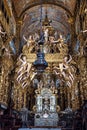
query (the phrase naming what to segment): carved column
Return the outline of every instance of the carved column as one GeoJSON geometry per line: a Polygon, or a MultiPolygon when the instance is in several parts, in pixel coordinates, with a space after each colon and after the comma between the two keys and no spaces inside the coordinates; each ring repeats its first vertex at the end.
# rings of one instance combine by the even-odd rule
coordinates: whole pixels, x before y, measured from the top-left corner
{"type": "Polygon", "coordinates": [[[14,95],[13,99],[14,103],[14,109],[20,110],[21,108],[21,96],[22,98],[20,91],[19,87],[18,89],[17,86],[15,86],[14,89],[14,95]]]}
{"type": "Polygon", "coordinates": [[[81,57],[80,60],[80,87],[81,99],[83,105],[83,100],[87,100],[87,58],[85,57],[81,57]]]}
{"type": "Polygon", "coordinates": [[[11,57],[12,56],[6,55],[8,54],[4,52],[4,56],[3,54],[1,59],[2,59],[1,65],[1,69],[0,80],[1,78],[0,83],[0,102],[4,103],[4,104],[8,105],[8,101],[7,103],[8,99],[8,93],[9,89],[8,89],[10,84],[9,73],[10,73],[13,66],[13,61],[11,57]]]}
{"type": "Polygon", "coordinates": [[[64,90],[64,95],[65,101],[64,99],[65,104],[65,108],[67,108],[68,104],[67,100],[68,102],[67,97],[68,92],[67,91],[67,87],[65,87],[64,90]]]}
{"type": "Polygon", "coordinates": [[[78,81],[77,76],[74,84],[74,108],[73,109],[75,110],[79,108],[79,94],[78,85],[78,81]]]}
{"type": "Polygon", "coordinates": [[[21,104],[21,97],[22,99],[21,91],[17,85],[15,85],[14,90],[13,98],[14,104],[14,109],[20,110],[21,106],[20,108],[21,104]]]}
{"type": "Polygon", "coordinates": [[[70,106],[71,102],[71,97],[70,96],[71,92],[71,88],[67,87],[67,97],[68,101],[67,99],[68,103],[68,106],[71,107],[71,104],[70,106]]]}
{"type": "Polygon", "coordinates": [[[21,108],[26,107],[27,100],[26,93],[27,92],[26,88],[24,89],[21,87],[22,86],[15,83],[14,88],[13,98],[14,104],[14,109],[21,110],[21,108]]]}

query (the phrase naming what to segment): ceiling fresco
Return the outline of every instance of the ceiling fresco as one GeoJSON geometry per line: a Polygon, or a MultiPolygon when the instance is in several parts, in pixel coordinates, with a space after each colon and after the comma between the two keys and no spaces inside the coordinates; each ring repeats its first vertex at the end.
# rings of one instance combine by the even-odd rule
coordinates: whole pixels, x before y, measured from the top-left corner
{"type": "MultiPolygon", "coordinates": [[[[71,32],[71,24],[69,23],[69,19],[73,17],[74,16],[74,12],[76,4],[76,0],[48,0],[50,1],[46,0],[42,0],[42,20],[44,20],[46,15],[46,11],[47,13],[48,18],[51,22],[52,20],[51,25],[52,26],[56,29],[58,33],[60,33],[65,36],[71,32]]],[[[16,17],[20,18],[22,20],[21,33],[20,35],[22,39],[23,35],[26,37],[29,37],[30,34],[34,32],[37,32],[38,29],[40,29],[40,24],[41,8],[41,0],[12,0],[13,6],[15,11],[16,17]]]]}
{"type": "MultiPolygon", "coordinates": [[[[43,5],[42,10],[42,18],[44,21],[46,14],[47,11],[47,14],[49,21],[52,21],[51,24],[57,31],[58,29],[58,32],[62,32],[62,34],[66,34],[65,35],[70,32],[70,26],[68,22],[68,16],[65,10],[61,8],[54,5],[53,4],[50,8],[50,5],[43,5]]],[[[26,34],[24,35],[29,35],[31,33],[35,31],[39,28],[40,28],[40,16],[41,12],[40,14],[41,9],[40,6],[35,6],[37,7],[32,7],[31,9],[27,10],[27,14],[26,12],[25,14],[22,27],[22,31],[21,35],[26,34]]]]}

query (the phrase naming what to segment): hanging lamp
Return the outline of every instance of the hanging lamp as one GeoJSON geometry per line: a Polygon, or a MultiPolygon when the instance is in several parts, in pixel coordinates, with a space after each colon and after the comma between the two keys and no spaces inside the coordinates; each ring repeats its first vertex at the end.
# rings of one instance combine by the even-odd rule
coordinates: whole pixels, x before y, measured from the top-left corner
{"type": "Polygon", "coordinates": [[[40,51],[37,52],[37,59],[34,61],[33,66],[35,67],[36,71],[40,73],[45,72],[43,71],[47,68],[45,67],[48,67],[48,64],[45,59],[45,55],[43,51],[43,46],[45,41],[44,32],[42,30],[42,23],[43,25],[42,20],[42,0],[41,1],[41,8],[40,21],[40,38],[38,42],[38,44],[40,47],[40,51]]]}

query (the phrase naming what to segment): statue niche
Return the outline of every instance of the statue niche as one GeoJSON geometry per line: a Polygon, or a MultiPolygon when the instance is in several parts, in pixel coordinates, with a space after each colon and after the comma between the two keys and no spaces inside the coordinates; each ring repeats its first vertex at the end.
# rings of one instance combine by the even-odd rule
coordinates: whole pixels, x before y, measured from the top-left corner
{"type": "Polygon", "coordinates": [[[35,91],[36,95],[36,103],[35,107],[36,105],[35,120],[35,126],[57,126],[58,122],[59,118],[58,120],[57,105],[57,91],[55,87],[55,90],[51,88],[43,87],[44,88],[39,88],[35,91]]]}

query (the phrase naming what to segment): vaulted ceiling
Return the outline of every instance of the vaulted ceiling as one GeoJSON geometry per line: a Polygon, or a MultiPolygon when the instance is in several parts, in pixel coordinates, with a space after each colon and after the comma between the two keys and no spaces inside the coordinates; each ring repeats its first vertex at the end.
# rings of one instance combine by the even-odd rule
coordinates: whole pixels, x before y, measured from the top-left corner
{"type": "MultiPolygon", "coordinates": [[[[47,13],[49,20],[53,20],[52,21],[51,25],[58,30],[58,32],[63,34],[64,35],[68,35],[66,34],[70,33],[71,29],[71,25],[69,20],[74,16],[74,13],[76,4],[76,0],[42,0],[43,5],[42,8],[42,16],[44,20],[46,11],[47,11],[47,13]]],[[[22,19],[23,21],[22,29],[21,33],[21,37],[23,35],[28,35],[34,31],[36,31],[40,26],[40,8],[41,0],[12,0],[14,9],[15,11],[15,13],[17,17],[22,19]],[[26,14],[26,18],[25,16],[26,14]]]]}
{"type": "MultiPolygon", "coordinates": [[[[15,10],[18,16],[21,16],[23,12],[24,12],[28,9],[34,6],[39,5],[41,4],[41,0],[20,0],[22,1],[18,0],[12,0],[15,7],[15,10]]],[[[73,12],[75,8],[76,0],[42,0],[43,4],[52,4],[60,6],[73,14],[73,12]]]]}

